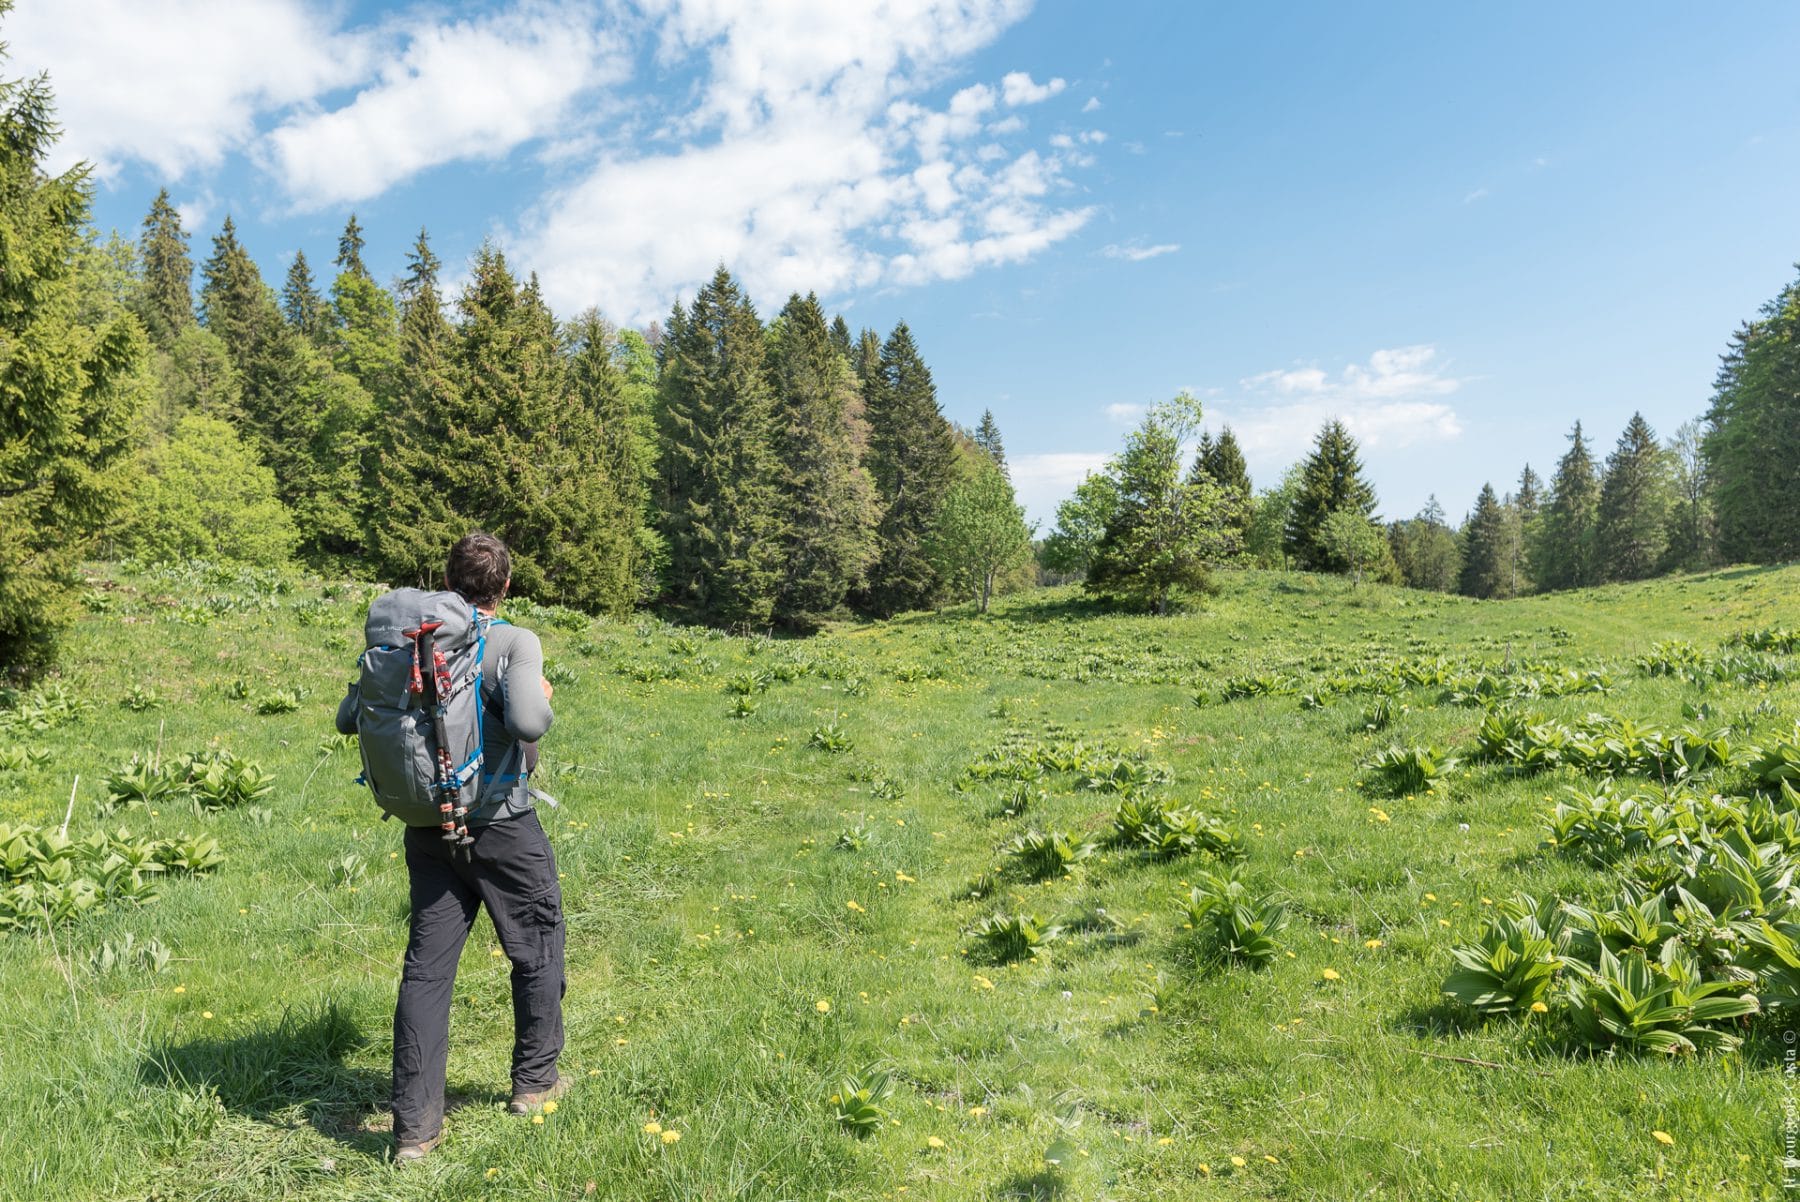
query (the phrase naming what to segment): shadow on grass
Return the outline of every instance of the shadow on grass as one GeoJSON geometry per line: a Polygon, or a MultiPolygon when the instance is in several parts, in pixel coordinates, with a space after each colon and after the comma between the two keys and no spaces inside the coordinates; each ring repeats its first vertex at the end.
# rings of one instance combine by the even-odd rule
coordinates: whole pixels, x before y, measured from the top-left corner
{"type": "Polygon", "coordinates": [[[998,1198],[1023,1202],[1045,1202],[1065,1196],[1068,1186],[1054,1170],[1046,1169],[1034,1174],[1017,1174],[1001,1184],[998,1198]]]}
{"type": "Polygon", "coordinates": [[[1446,998],[1428,1005],[1415,1005],[1405,1010],[1395,1019],[1393,1026],[1395,1030],[1418,1036],[1442,1037],[1457,1036],[1482,1029],[1483,1021],[1479,1015],[1452,999],[1446,998]]]}
{"type": "Polygon", "coordinates": [[[318,1132],[352,1148],[378,1157],[388,1152],[389,1136],[371,1126],[369,1118],[388,1101],[388,1075],[344,1064],[346,1056],[368,1044],[353,1018],[333,1002],[320,1007],[286,1012],[273,1027],[213,1037],[209,1036],[155,1045],[140,1066],[139,1077],[148,1085],[186,1090],[211,1086],[226,1110],[277,1126],[292,1126],[296,1109],[318,1132]]]}

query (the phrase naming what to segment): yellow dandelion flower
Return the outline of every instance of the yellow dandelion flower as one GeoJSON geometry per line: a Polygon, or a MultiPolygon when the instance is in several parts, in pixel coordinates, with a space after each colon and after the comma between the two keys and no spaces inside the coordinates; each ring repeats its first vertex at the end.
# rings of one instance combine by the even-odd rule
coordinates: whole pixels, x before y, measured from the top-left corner
{"type": "Polygon", "coordinates": [[[214,1016],[213,1012],[209,1010],[202,1012],[202,1019],[211,1020],[214,1016]]]}
{"type": "Polygon", "coordinates": [[[846,901],[847,908],[855,912],[862,913],[866,912],[863,906],[853,899],[846,901]]]}
{"type": "Polygon", "coordinates": [[[490,950],[490,956],[497,959],[503,955],[503,951],[499,948],[494,948],[490,950]]]}
{"type": "Polygon", "coordinates": [[[1667,1132],[1659,1130],[1653,1130],[1651,1134],[1657,1142],[1666,1146],[1673,1146],[1675,1141],[1672,1135],[1667,1132]]]}
{"type": "Polygon", "coordinates": [[[1327,981],[1337,981],[1341,979],[1339,973],[1329,967],[1322,971],[1322,978],[1327,981]]]}
{"type": "Polygon", "coordinates": [[[968,1114],[974,1117],[979,1117],[984,1115],[988,1112],[986,1107],[982,1106],[969,1107],[968,1114]]]}
{"type": "Polygon", "coordinates": [[[541,1114],[532,1116],[532,1123],[535,1125],[543,1125],[544,1121],[544,1116],[541,1114]]]}
{"type": "Polygon", "coordinates": [[[492,1180],[498,1175],[500,1170],[496,1167],[490,1167],[485,1170],[484,1177],[488,1180],[492,1180]]]}
{"type": "Polygon", "coordinates": [[[1530,1008],[1530,1012],[1540,1014],[1548,1012],[1548,1007],[1543,1001],[1537,1001],[1532,1004],[1530,1008]]]}
{"type": "Polygon", "coordinates": [[[1210,1176],[1211,1171],[1209,1165],[1205,1163],[1202,1163],[1197,1166],[1199,1172],[1204,1176],[1210,1176]]]}
{"type": "Polygon", "coordinates": [[[185,994],[186,990],[185,985],[178,985],[173,988],[173,993],[178,995],[185,994]]]}
{"type": "Polygon", "coordinates": [[[1371,950],[1380,948],[1385,945],[1382,940],[1376,938],[1372,938],[1365,941],[1364,946],[1371,950]]]}
{"type": "Polygon", "coordinates": [[[830,1012],[831,1004],[829,1000],[825,999],[821,999],[815,1002],[815,1010],[821,1014],[830,1012]]]}
{"type": "Polygon", "coordinates": [[[666,1130],[661,1133],[660,1139],[664,1145],[672,1145],[678,1142],[682,1137],[680,1131],[670,1130],[666,1130]]]}
{"type": "Polygon", "coordinates": [[[1173,1144],[1174,1140],[1170,1137],[1161,1137],[1156,1141],[1159,1146],[1168,1146],[1173,1144]]]}
{"type": "Polygon", "coordinates": [[[647,1134],[656,1135],[661,1134],[663,1129],[659,1122],[652,1120],[644,1124],[642,1128],[643,1132],[647,1134]]]}
{"type": "Polygon", "coordinates": [[[937,1136],[933,1135],[927,1139],[927,1146],[933,1149],[942,1149],[947,1146],[944,1140],[937,1136]]]}
{"type": "Polygon", "coordinates": [[[1434,901],[1438,900],[1435,894],[1436,893],[1428,892],[1423,895],[1426,901],[1434,901]]]}
{"type": "Polygon", "coordinates": [[[1263,1159],[1267,1162],[1273,1164],[1278,1164],[1279,1162],[1276,1156],[1269,1154],[1264,1154],[1263,1159]]]}
{"type": "Polygon", "coordinates": [[[552,1099],[543,1103],[543,1113],[547,1115],[555,1113],[558,1108],[558,1103],[552,1099]]]}
{"type": "Polygon", "coordinates": [[[1230,1159],[1231,1163],[1234,1167],[1241,1168],[1246,1166],[1247,1162],[1242,1156],[1233,1155],[1230,1159]]]}

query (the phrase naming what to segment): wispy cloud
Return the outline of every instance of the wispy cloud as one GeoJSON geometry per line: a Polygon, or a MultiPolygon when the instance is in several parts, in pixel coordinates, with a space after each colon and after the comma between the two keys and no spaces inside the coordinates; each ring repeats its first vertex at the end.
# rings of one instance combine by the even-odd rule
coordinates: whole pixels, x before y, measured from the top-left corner
{"type": "Polygon", "coordinates": [[[1147,246],[1135,244],[1109,244],[1099,252],[1106,257],[1132,262],[1139,262],[1161,256],[1178,252],[1181,248],[1179,243],[1166,243],[1147,246]]]}
{"type": "Polygon", "coordinates": [[[1489,189],[1485,187],[1480,187],[1471,191],[1464,196],[1462,203],[1466,205],[1475,203],[1486,198],[1490,195],[1489,189]]]}
{"type": "Polygon", "coordinates": [[[1104,411],[1109,420],[1124,423],[1135,422],[1147,412],[1147,406],[1140,403],[1117,402],[1106,405],[1104,411]]]}
{"type": "Polygon", "coordinates": [[[1001,81],[1005,103],[1010,107],[1039,103],[1062,92],[1067,83],[1061,78],[1053,78],[1041,84],[1035,83],[1028,72],[1013,72],[1005,75],[1001,81]]]}
{"type": "Polygon", "coordinates": [[[1105,453],[1085,452],[1055,452],[1009,456],[1009,469],[1018,502],[1025,509],[1029,519],[1041,523],[1046,530],[1053,522],[1055,509],[1089,474],[1103,470],[1111,456],[1105,453]]]}
{"type": "Polygon", "coordinates": [[[1330,419],[1342,420],[1353,435],[1370,448],[1392,448],[1453,440],[1463,433],[1460,418],[1445,398],[1460,390],[1464,381],[1442,369],[1434,346],[1419,345],[1373,351],[1366,363],[1351,363],[1334,373],[1312,366],[1266,371],[1240,381],[1238,389],[1208,406],[1210,417],[1232,425],[1247,454],[1258,454],[1266,461],[1290,462],[1304,454],[1320,426],[1330,419]]]}

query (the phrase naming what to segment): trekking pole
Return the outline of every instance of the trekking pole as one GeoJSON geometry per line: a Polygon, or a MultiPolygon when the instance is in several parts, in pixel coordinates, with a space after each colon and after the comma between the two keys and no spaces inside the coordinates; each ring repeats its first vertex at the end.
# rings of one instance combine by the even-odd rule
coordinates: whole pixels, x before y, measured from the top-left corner
{"type": "Polygon", "coordinates": [[[446,693],[449,689],[447,665],[441,652],[436,648],[434,634],[442,622],[429,622],[412,631],[403,633],[414,641],[414,659],[409,691],[419,696],[430,717],[436,772],[435,788],[437,792],[442,839],[458,846],[471,841],[466,828],[466,810],[462,806],[450,753],[444,742],[442,719],[446,693]]]}

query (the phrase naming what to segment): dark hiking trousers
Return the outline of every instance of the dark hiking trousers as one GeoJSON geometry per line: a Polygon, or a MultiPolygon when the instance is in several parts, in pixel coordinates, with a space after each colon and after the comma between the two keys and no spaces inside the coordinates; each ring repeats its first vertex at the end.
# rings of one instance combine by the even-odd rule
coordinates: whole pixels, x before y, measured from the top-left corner
{"type": "Polygon", "coordinates": [[[481,905],[486,907],[511,966],[515,1032],[511,1082],[515,1093],[543,1090],[557,1082],[557,1060],[564,1043],[562,1012],[565,931],[555,858],[536,814],[529,811],[518,816],[469,829],[474,845],[453,850],[437,828],[407,828],[404,855],[410,876],[411,925],[394,1023],[392,1101],[395,1139],[402,1143],[428,1140],[438,1135],[442,1127],[452,992],[459,956],[481,905]]]}

